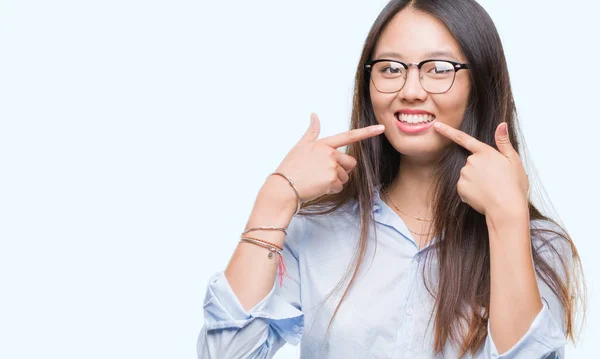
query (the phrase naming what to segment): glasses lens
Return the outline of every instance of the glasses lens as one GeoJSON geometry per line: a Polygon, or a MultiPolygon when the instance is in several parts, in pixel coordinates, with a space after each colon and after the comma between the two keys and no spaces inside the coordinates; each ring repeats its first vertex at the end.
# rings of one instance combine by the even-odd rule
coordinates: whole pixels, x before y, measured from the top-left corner
{"type": "Polygon", "coordinates": [[[421,71],[421,77],[422,75],[421,83],[423,87],[427,92],[434,93],[442,93],[449,90],[453,83],[455,75],[455,71],[454,67],[451,63],[444,61],[434,61],[423,64],[421,71]]]}
{"type": "Polygon", "coordinates": [[[391,61],[382,61],[374,64],[371,72],[371,76],[375,87],[382,92],[397,92],[403,87],[407,72],[404,66],[399,63],[391,61]]]}

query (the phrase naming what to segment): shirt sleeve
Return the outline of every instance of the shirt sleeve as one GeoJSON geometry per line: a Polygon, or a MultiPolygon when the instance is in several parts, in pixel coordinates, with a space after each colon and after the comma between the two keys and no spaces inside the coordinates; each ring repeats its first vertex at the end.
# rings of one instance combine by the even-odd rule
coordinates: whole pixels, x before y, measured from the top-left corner
{"type": "MultiPolygon", "coordinates": [[[[543,305],[542,309],[534,319],[527,331],[519,341],[511,348],[500,356],[491,335],[489,320],[487,328],[488,333],[484,348],[485,358],[496,359],[526,359],[543,358],[560,359],[564,358],[564,346],[566,342],[566,326],[564,320],[564,308],[556,295],[548,285],[538,277],[537,281],[543,305]]],[[[540,237],[532,238],[537,252],[557,273],[564,283],[569,277],[567,272],[572,264],[572,253],[570,244],[564,237],[546,232],[535,232],[540,237]]],[[[551,229],[563,233],[561,228],[547,222],[541,225],[533,225],[537,228],[551,229]]]]}
{"type": "Polygon", "coordinates": [[[253,358],[272,358],[276,351],[286,343],[298,345],[304,330],[304,315],[301,310],[299,261],[298,245],[305,235],[306,219],[302,216],[294,216],[290,222],[282,253],[286,268],[286,274],[283,278],[283,284],[280,288],[279,274],[276,275],[273,287],[266,297],[248,311],[246,311],[231,288],[223,271],[214,274],[209,280],[204,301],[204,323],[197,342],[198,359],[253,358]]]}

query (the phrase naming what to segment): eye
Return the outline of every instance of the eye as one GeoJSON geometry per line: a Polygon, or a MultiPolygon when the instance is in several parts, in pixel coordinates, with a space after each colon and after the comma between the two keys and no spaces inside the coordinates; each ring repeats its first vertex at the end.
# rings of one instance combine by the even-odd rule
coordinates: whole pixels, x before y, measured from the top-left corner
{"type": "Polygon", "coordinates": [[[455,70],[453,64],[445,61],[434,61],[424,64],[420,71],[425,75],[431,78],[446,78],[454,75],[455,70]]]}
{"type": "Polygon", "coordinates": [[[430,68],[426,69],[428,73],[437,74],[446,74],[450,72],[453,72],[454,70],[453,68],[446,65],[447,64],[439,65],[441,64],[432,63],[430,68]]]}
{"type": "Polygon", "coordinates": [[[402,72],[402,67],[398,67],[386,66],[382,68],[381,67],[380,72],[393,74],[397,74],[402,72]]]}
{"type": "Polygon", "coordinates": [[[443,67],[439,67],[435,66],[429,70],[430,73],[441,74],[445,74],[455,71],[451,68],[443,67]]]}
{"type": "Polygon", "coordinates": [[[383,61],[375,64],[374,68],[377,75],[387,79],[393,79],[405,76],[406,72],[405,68],[401,64],[387,61],[383,61]]]}

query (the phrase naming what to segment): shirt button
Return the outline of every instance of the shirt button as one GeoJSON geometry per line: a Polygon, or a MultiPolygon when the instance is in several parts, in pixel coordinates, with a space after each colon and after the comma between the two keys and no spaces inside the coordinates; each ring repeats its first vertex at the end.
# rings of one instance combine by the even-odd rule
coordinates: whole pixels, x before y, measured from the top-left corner
{"type": "Polygon", "coordinates": [[[296,334],[298,334],[300,330],[300,327],[298,325],[294,325],[292,328],[293,332],[296,334]]]}
{"type": "Polygon", "coordinates": [[[413,312],[412,308],[408,308],[406,311],[407,316],[411,316],[411,315],[413,312]]]}

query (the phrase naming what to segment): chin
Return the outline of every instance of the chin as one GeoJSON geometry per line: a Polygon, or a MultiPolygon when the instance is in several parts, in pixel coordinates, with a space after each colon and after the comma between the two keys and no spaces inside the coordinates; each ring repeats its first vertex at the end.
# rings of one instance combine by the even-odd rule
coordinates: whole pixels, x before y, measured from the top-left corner
{"type": "Polygon", "coordinates": [[[403,157],[409,157],[420,162],[431,162],[437,159],[444,150],[443,145],[434,141],[412,141],[404,139],[401,139],[401,143],[393,144],[392,145],[397,152],[403,157]]]}

